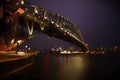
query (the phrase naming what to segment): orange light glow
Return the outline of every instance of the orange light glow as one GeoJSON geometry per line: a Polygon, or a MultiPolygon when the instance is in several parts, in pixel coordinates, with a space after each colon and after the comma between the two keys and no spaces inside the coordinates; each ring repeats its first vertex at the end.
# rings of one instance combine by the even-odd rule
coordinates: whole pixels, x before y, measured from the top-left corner
{"type": "Polygon", "coordinates": [[[23,9],[19,8],[17,10],[18,13],[23,14],[25,11],[23,9]]]}

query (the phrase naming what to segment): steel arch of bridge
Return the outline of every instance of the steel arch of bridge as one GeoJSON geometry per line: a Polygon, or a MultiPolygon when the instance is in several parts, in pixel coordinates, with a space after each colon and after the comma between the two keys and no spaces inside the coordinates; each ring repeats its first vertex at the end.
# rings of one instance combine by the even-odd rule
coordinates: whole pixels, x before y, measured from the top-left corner
{"type": "Polygon", "coordinates": [[[83,49],[81,50],[87,50],[87,47],[83,39],[80,31],[73,22],[72,22],[67,18],[55,12],[53,12],[49,10],[39,7],[36,6],[32,4],[28,3],[20,4],[18,1],[17,3],[21,5],[19,6],[17,6],[14,12],[14,14],[16,17],[14,21],[15,21],[14,24],[15,24],[14,26],[15,28],[13,29],[18,30],[16,29],[18,24],[20,24],[25,27],[27,27],[28,33],[28,39],[29,39],[37,34],[37,33],[42,32],[49,35],[50,36],[56,37],[69,42],[74,44],[77,45],[83,49]]]}

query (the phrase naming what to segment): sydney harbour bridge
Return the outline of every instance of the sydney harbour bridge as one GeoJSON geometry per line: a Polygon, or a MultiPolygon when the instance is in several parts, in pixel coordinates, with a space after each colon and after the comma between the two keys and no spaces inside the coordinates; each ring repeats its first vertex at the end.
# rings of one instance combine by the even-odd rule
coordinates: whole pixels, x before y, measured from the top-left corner
{"type": "Polygon", "coordinates": [[[32,38],[38,34],[40,33],[44,33],[51,37],[53,37],[58,38],[76,45],[79,46],[82,51],[86,51],[88,48],[85,42],[84,41],[80,31],[73,22],[72,22],[67,18],[55,12],[42,8],[27,2],[24,1],[26,0],[0,0],[0,49],[3,50],[10,50],[21,44],[27,40],[31,39],[32,38]]]}

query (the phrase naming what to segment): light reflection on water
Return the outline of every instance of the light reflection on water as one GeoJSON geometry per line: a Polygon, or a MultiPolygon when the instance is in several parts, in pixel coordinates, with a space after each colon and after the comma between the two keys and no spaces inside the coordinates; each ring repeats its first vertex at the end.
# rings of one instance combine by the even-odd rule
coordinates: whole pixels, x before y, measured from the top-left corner
{"type": "Polygon", "coordinates": [[[85,65],[83,58],[83,57],[78,56],[75,56],[66,58],[64,56],[64,60],[63,63],[61,58],[63,57],[60,57],[60,61],[61,63],[58,70],[59,70],[60,75],[62,79],[60,79],[63,80],[65,77],[66,79],[67,80],[75,80],[77,78],[81,76],[82,76],[85,65]],[[67,59],[69,60],[66,60],[67,59]]]}
{"type": "Polygon", "coordinates": [[[39,54],[36,59],[34,63],[30,68],[26,70],[22,70],[22,72],[18,72],[17,74],[12,75],[12,78],[8,80],[99,80],[107,80],[111,79],[116,80],[116,78],[118,78],[117,80],[120,80],[118,73],[120,73],[120,55],[61,55],[43,54],[39,54]]]}
{"type": "MultiPolygon", "coordinates": [[[[69,55],[63,56],[51,55],[45,54],[47,55],[39,55],[38,59],[39,69],[37,69],[41,71],[39,72],[44,74],[40,75],[42,79],[43,80],[75,80],[82,79],[83,75],[84,74],[87,62],[85,59],[86,58],[81,55],[71,55],[67,56],[69,55]]],[[[36,75],[32,76],[35,78],[36,75]]],[[[38,66],[37,64],[37,66],[36,69],[38,66]]]]}
{"type": "MultiPolygon", "coordinates": [[[[62,56],[55,55],[51,55],[45,54],[47,55],[39,55],[38,64],[36,68],[37,68],[39,64],[39,69],[36,70],[39,70],[41,74],[42,72],[42,74],[38,76],[41,77],[41,80],[86,80],[95,79],[95,80],[100,78],[101,79],[106,79],[115,78],[117,76],[117,72],[115,71],[119,71],[120,67],[120,57],[115,55],[106,55],[108,56],[94,55],[64,55],[65,56],[61,55],[62,56]]],[[[33,76],[34,77],[37,75],[33,76]]]]}

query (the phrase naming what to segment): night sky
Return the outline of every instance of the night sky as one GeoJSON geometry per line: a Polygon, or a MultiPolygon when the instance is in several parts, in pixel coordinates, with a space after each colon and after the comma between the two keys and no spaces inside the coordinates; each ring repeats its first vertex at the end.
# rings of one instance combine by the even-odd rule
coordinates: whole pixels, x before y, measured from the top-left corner
{"type": "MultiPolygon", "coordinates": [[[[85,42],[88,43],[89,47],[92,49],[94,49],[100,47],[100,46],[105,47],[120,46],[120,2],[116,0],[25,0],[36,5],[47,9],[58,13],[68,18],[73,22],[76,24],[76,25],[80,30],[83,36],[85,42]]],[[[65,47],[72,46],[72,44],[70,44],[61,40],[53,38],[48,39],[47,35],[41,34],[37,36],[29,41],[28,41],[30,46],[35,49],[51,49],[52,47],[56,47],[60,46],[65,47]]]]}

